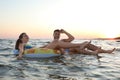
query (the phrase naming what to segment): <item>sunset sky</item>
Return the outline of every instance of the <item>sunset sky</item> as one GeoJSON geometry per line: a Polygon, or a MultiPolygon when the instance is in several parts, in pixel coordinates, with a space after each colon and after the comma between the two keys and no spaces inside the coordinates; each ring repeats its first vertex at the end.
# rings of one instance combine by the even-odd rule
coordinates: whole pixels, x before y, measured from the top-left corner
{"type": "Polygon", "coordinates": [[[72,34],[76,38],[95,38],[116,37],[120,36],[120,28],[119,30],[120,24],[120,0],[0,0],[0,38],[18,38],[19,34],[23,32],[26,32],[30,37],[31,38],[52,38],[52,33],[54,29],[64,29],[72,34]]]}

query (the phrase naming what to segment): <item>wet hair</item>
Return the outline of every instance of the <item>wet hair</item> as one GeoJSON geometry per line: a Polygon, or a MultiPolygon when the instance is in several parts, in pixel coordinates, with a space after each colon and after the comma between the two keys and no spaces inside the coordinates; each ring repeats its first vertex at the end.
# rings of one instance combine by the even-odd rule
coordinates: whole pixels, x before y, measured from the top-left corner
{"type": "Polygon", "coordinates": [[[21,42],[22,43],[21,39],[22,39],[24,34],[27,34],[25,33],[21,33],[19,36],[19,37],[16,42],[15,49],[19,50],[19,46],[21,42]]]}
{"type": "Polygon", "coordinates": [[[58,30],[57,28],[55,31],[54,29],[54,34],[56,32],[60,32],[59,28],[58,30]]]}

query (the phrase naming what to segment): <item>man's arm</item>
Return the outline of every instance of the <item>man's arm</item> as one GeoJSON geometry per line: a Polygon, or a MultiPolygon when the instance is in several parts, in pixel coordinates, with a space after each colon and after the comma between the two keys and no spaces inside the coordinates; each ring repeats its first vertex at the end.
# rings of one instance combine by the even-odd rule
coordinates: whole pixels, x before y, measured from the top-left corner
{"type": "Polygon", "coordinates": [[[67,35],[68,37],[68,39],[63,39],[60,41],[69,42],[70,42],[74,40],[74,38],[71,34],[66,31],[62,29],[61,28],[61,33],[63,33],[67,35]]]}

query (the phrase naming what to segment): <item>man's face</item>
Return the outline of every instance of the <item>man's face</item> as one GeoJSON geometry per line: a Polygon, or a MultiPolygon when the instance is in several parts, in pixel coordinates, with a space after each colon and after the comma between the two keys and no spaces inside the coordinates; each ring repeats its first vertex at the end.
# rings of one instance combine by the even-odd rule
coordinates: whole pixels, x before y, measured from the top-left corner
{"type": "Polygon", "coordinates": [[[54,35],[54,39],[59,39],[60,37],[60,32],[56,31],[55,33],[54,31],[53,37],[54,35]]]}

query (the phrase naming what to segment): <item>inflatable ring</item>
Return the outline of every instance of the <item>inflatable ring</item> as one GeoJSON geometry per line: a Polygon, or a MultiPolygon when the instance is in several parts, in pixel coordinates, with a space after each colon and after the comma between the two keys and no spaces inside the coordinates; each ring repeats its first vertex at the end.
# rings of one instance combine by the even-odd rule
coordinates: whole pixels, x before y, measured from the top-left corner
{"type": "MultiPolygon", "coordinates": [[[[26,49],[24,52],[24,53],[23,57],[30,58],[45,58],[56,57],[61,55],[59,51],[51,49],[41,48],[33,48],[29,49],[26,49]]],[[[14,55],[18,55],[19,53],[19,51],[17,50],[13,50],[14,55]]]]}

